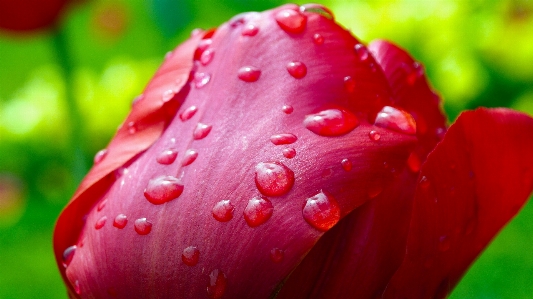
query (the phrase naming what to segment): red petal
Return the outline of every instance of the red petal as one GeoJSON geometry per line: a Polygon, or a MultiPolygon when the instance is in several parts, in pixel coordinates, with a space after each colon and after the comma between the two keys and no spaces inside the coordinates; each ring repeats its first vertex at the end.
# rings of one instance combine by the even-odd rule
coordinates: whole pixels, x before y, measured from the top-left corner
{"type": "Polygon", "coordinates": [[[32,0],[0,0],[0,28],[15,31],[29,31],[41,29],[54,26],[61,13],[69,1],[65,0],[42,0],[38,1],[32,0]]]}
{"type": "Polygon", "coordinates": [[[480,109],[463,113],[449,130],[442,141],[428,157],[420,173],[421,179],[417,187],[407,248],[407,253],[403,262],[389,284],[383,298],[444,298],[457,283],[472,262],[495,235],[520,209],[531,193],[533,185],[533,119],[523,114],[506,109],[480,109]]]}

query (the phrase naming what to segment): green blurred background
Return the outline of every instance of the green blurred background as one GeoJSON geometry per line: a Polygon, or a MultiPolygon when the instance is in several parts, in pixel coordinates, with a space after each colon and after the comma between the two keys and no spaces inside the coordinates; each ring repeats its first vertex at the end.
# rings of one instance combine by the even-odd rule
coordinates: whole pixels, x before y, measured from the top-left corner
{"type": "MultiPolygon", "coordinates": [[[[130,109],[132,99],[140,93],[157,68],[166,53],[188,37],[193,28],[213,28],[241,11],[262,10],[281,4],[285,1],[237,0],[206,1],[150,0],[86,0],[69,6],[61,18],[59,30],[34,32],[27,35],[0,30],[0,298],[67,298],[53,258],[51,236],[55,219],[72,194],[82,176],[89,168],[95,153],[106,145],[130,109]],[[75,105],[81,111],[75,116],[75,105]],[[71,97],[76,105],[66,100],[71,97]]],[[[507,106],[533,115],[533,1],[473,1],[457,0],[417,1],[323,1],[336,15],[337,20],[365,42],[379,37],[392,40],[407,49],[424,64],[434,86],[444,96],[444,108],[452,122],[462,110],[483,106],[507,106]]],[[[533,203],[529,203],[481,256],[453,293],[451,298],[531,298],[533,294],[533,203]]]]}

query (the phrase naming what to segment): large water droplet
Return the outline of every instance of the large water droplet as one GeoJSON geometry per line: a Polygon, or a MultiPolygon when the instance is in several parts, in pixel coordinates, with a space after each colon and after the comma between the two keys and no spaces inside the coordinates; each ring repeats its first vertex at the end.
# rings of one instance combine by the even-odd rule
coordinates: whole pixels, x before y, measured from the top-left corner
{"type": "Polygon", "coordinates": [[[369,133],[369,138],[374,141],[379,141],[381,137],[381,134],[378,132],[374,130],[371,130],[369,133]]]}
{"type": "Polygon", "coordinates": [[[287,64],[287,70],[291,76],[297,79],[300,79],[304,77],[307,73],[307,68],[305,64],[301,62],[291,62],[287,64]]]}
{"type": "Polygon", "coordinates": [[[322,45],[324,43],[324,39],[322,35],[318,33],[315,33],[313,36],[313,42],[317,45],[322,45]]]}
{"type": "Polygon", "coordinates": [[[241,34],[244,36],[254,36],[258,33],[259,29],[259,27],[255,24],[251,23],[247,23],[243,28],[241,34]]]}
{"type": "Polygon", "coordinates": [[[374,124],[377,126],[399,132],[411,135],[416,135],[416,125],[415,121],[412,116],[408,113],[402,110],[389,106],[385,106],[377,115],[374,124]]]}
{"type": "Polygon", "coordinates": [[[95,229],[99,230],[99,229],[103,228],[103,227],[105,224],[107,220],[107,217],[105,216],[103,216],[97,220],[95,224],[95,229]]]}
{"type": "Polygon", "coordinates": [[[443,252],[449,250],[450,246],[450,240],[448,236],[444,235],[439,238],[439,240],[438,249],[443,252]]]}
{"type": "Polygon", "coordinates": [[[356,84],[355,79],[350,76],[346,76],[345,78],[344,76],[344,87],[347,92],[351,93],[355,91],[356,84]]]}
{"type": "Polygon", "coordinates": [[[287,133],[282,133],[284,134],[280,134],[272,135],[270,138],[271,142],[275,145],[278,145],[291,144],[297,141],[297,137],[293,134],[287,133]]]}
{"type": "Polygon", "coordinates": [[[230,200],[222,200],[218,202],[217,202],[213,208],[212,210],[212,214],[215,219],[221,222],[225,222],[230,221],[233,217],[234,207],[231,203],[230,200]]]}
{"type": "Polygon", "coordinates": [[[331,10],[324,6],[319,4],[306,4],[301,6],[300,7],[300,12],[305,13],[313,13],[318,14],[328,19],[333,20],[334,20],[334,15],[331,10]]]}
{"type": "Polygon", "coordinates": [[[119,229],[123,229],[127,224],[128,220],[127,221],[127,216],[123,214],[120,214],[116,216],[113,223],[113,226],[119,229]]]}
{"type": "Polygon", "coordinates": [[[198,263],[200,254],[200,252],[197,247],[193,246],[189,246],[183,250],[182,257],[182,262],[189,266],[194,266],[198,263]]]}
{"type": "Polygon", "coordinates": [[[284,257],[284,251],[278,248],[273,248],[270,252],[270,259],[275,263],[279,263],[283,261],[284,257]]]}
{"type": "Polygon", "coordinates": [[[299,12],[291,9],[284,9],[276,13],[275,18],[278,25],[285,31],[292,34],[297,34],[301,33],[305,30],[307,19],[307,17],[299,12]]]}
{"type": "Polygon", "coordinates": [[[342,168],[346,171],[348,172],[352,170],[352,164],[350,160],[348,159],[343,159],[341,162],[342,168]]]}
{"type": "Polygon", "coordinates": [[[198,153],[194,150],[190,149],[185,152],[184,157],[182,161],[182,166],[185,166],[189,165],[195,161],[198,156],[198,153]]]}
{"type": "Polygon", "coordinates": [[[136,232],[140,235],[146,235],[150,233],[152,228],[152,223],[150,222],[145,218],[140,218],[134,221],[134,228],[136,232]]]}
{"type": "Polygon", "coordinates": [[[198,123],[193,133],[193,137],[195,140],[199,140],[205,138],[210,132],[213,126],[201,123],[198,123]]]}
{"type": "Polygon", "coordinates": [[[227,283],[227,279],[225,275],[221,270],[215,269],[210,273],[209,278],[209,282],[207,288],[207,292],[208,296],[212,299],[216,299],[220,298],[224,295],[227,283]]]}
{"type": "Polygon", "coordinates": [[[334,197],[324,191],[321,192],[307,199],[304,207],[302,212],[305,220],[312,226],[317,229],[321,231],[327,231],[337,223],[340,219],[340,209],[338,204],[334,197]]]}
{"type": "Polygon", "coordinates": [[[184,187],[182,183],[176,177],[163,175],[156,178],[150,180],[147,186],[144,191],[144,195],[147,200],[151,203],[157,205],[165,203],[177,198],[183,193],[184,187]]]}
{"type": "Polygon", "coordinates": [[[200,57],[200,63],[205,66],[209,64],[212,60],[214,56],[215,52],[214,49],[210,48],[209,48],[202,52],[202,53],[200,57]]]}
{"type": "Polygon", "coordinates": [[[76,244],[68,247],[64,250],[62,257],[63,266],[66,268],[70,263],[72,260],[74,255],[77,248],[76,244]]]}
{"type": "Polygon", "coordinates": [[[348,111],[339,109],[327,109],[315,114],[307,115],[304,120],[304,126],[315,134],[323,136],[337,136],[347,134],[358,126],[359,122],[354,114],[348,111]]]}
{"type": "Polygon", "coordinates": [[[248,82],[254,82],[258,80],[261,74],[261,70],[252,66],[244,66],[246,67],[241,67],[238,71],[238,78],[243,81],[248,82]]]}
{"type": "Polygon", "coordinates": [[[285,148],[287,149],[283,149],[282,153],[284,157],[289,158],[287,159],[291,159],[294,158],[296,154],[296,150],[293,148],[285,148]]]}
{"type": "Polygon", "coordinates": [[[269,220],[272,215],[274,209],[272,204],[267,198],[258,196],[249,200],[249,201],[244,211],[244,217],[247,223],[251,227],[256,227],[264,223],[269,220]]]}
{"type": "Polygon", "coordinates": [[[266,163],[262,162],[255,165],[255,180],[257,188],[263,195],[270,196],[280,196],[289,192],[294,183],[294,172],[282,163],[280,162],[270,162],[266,163]]]}
{"type": "Polygon", "coordinates": [[[210,81],[211,77],[211,75],[207,73],[197,72],[194,75],[194,80],[196,89],[197,88],[201,88],[206,85],[210,81]]]}
{"type": "Polygon", "coordinates": [[[175,149],[173,148],[162,151],[157,157],[156,160],[159,164],[168,165],[172,164],[175,161],[178,154],[178,151],[175,149]]]}
{"type": "Polygon", "coordinates": [[[354,49],[356,53],[361,61],[365,61],[369,59],[370,55],[369,51],[368,50],[363,44],[359,43],[354,46],[354,49]]]}
{"type": "Polygon", "coordinates": [[[94,159],[94,163],[95,165],[100,163],[105,157],[107,155],[108,151],[107,149],[102,149],[95,154],[94,159]]]}
{"type": "Polygon", "coordinates": [[[284,105],[282,108],[282,111],[286,114],[291,114],[294,110],[292,106],[288,105],[284,105]]]}
{"type": "Polygon", "coordinates": [[[190,119],[194,116],[198,109],[196,106],[190,106],[182,112],[179,116],[182,121],[186,121],[190,119]]]}

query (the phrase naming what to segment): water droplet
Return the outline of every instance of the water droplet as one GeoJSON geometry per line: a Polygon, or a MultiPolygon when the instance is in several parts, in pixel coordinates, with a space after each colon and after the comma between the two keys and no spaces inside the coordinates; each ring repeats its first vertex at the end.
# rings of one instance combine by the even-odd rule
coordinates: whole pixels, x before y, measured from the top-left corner
{"type": "Polygon", "coordinates": [[[389,106],[385,106],[377,115],[374,124],[377,126],[399,132],[411,135],[416,135],[416,125],[415,121],[412,116],[408,113],[402,110],[389,106]]]}
{"type": "Polygon", "coordinates": [[[414,152],[412,152],[408,158],[407,161],[408,168],[409,168],[411,172],[416,173],[420,170],[421,165],[421,161],[417,154],[414,152]]]}
{"type": "Polygon", "coordinates": [[[175,149],[171,149],[173,148],[162,151],[156,158],[156,160],[159,164],[168,165],[172,164],[175,160],[178,154],[178,151],[175,149]]]}
{"type": "Polygon", "coordinates": [[[340,209],[338,204],[334,197],[322,190],[321,192],[307,199],[304,207],[302,212],[305,220],[312,226],[317,229],[321,231],[327,231],[337,223],[340,219],[340,209]]]}
{"type": "Polygon", "coordinates": [[[195,161],[198,156],[198,153],[194,150],[190,149],[185,152],[184,157],[182,162],[182,166],[186,166],[189,165],[195,161]]]}
{"type": "Polygon", "coordinates": [[[246,67],[241,67],[238,71],[238,78],[243,81],[248,82],[254,82],[258,80],[261,74],[261,72],[259,69],[252,66],[244,66],[246,67]]]}
{"type": "Polygon", "coordinates": [[[132,107],[136,105],[137,103],[143,99],[144,99],[144,94],[141,94],[139,95],[133,99],[132,103],[132,107]]]}
{"type": "Polygon", "coordinates": [[[282,133],[284,134],[280,134],[272,135],[270,138],[271,142],[275,145],[278,145],[291,144],[297,141],[297,137],[293,134],[287,133],[282,133]]]}
{"type": "Polygon", "coordinates": [[[99,230],[100,229],[104,226],[107,220],[107,217],[106,216],[102,216],[101,218],[96,221],[95,225],[95,229],[99,230]]]}
{"type": "Polygon", "coordinates": [[[94,163],[95,165],[100,163],[105,157],[107,155],[108,151],[107,149],[102,149],[95,154],[94,159],[94,163]]]}
{"type": "Polygon", "coordinates": [[[446,128],[440,127],[442,128],[437,128],[435,131],[435,133],[438,139],[441,140],[443,139],[446,132],[447,131],[446,128]]]}
{"type": "Polygon", "coordinates": [[[183,185],[176,177],[163,175],[156,178],[149,180],[148,184],[144,191],[144,195],[147,200],[151,203],[157,205],[165,203],[177,198],[181,195],[184,189],[183,185]]]}
{"type": "Polygon", "coordinates": [[[304,126],[315,134],[322,136],[337,136],[347,134],[358,126],[359,122],[353,113],[345,110],[335,109],[327,109],[315,114],[307,115],[304,120],[304,126]]]}
{"type": "Polygon", "coordinates": [[[131,121],[129,122],[128,123],[128,130],[129,134],[135,134],[137,131],[137,127],[135,123],[136,122],[131,121]]]}
{"type": "Polygon", "coordinates": [[[113,226],[117,228],[122,229],[127,225],[128,219],[127,221],[127,216],[123,214],[120,214],[116,216],[113,223],[113,226]]]}
{"type": "Polygon", "coordinates": [[[80,295],[81,293],[81,288],[78,280],[76,280],[74,284],[74,290],[76,294],[80,295]]]}
{"type": "Polygon", "coordinates": [[[202,53],[200,57],[200,63],[205,66],[209,64],[212,60],[214,56],[215,52],[214,49],[210,48],[209,48],[202,52],[202,53]]]}
{"type": "Polygon", "coordinates": [[[255,180],[257,188],[263,195],[270,196],[280,196],[289,192],[294,183],[294,172],[282,163],[280,162],[269,162],[265,163],[261,162],[255,166],[255,180]]]}
{"type": "Polygon", "coordinates": [[[164,59],[167,60],[173,55],[173,51],[167,51],[169,52],[165,53],[164,59]]]}
{"type": "Polygon", "coordinates": [[[287,70],[291,76],[297,79],[300,79],[304,77],[307,73],[307,68],[305,64],[301,62],[291,62],[287,64],[287,70]]]}
{"type": "Polygon", "coordinates": [[[152,223],[150,222],[145,218],[140,218],[134,221],[134,228],[136,232],[140,235],[146,235],[150,233],[152,228],[152,223]]]}
{"type": "Polygon", "coordinates": [[[182,112],[179,116],[182,121],[186,121],[190,119],[194,116],[198,109],[196,106],[190,106],[182,112]]]}
{"type": "Polygon", "coordinates": [[[240,25],[244,24],[246,18],[249,13],[241,13],[237,15],[236,15],[229,20],[229,22],[228,22],[231,27],[234,28],[240,25]]]}
{"type": "Polygon", "coordinates": [[[430,186],[430,182],[428,178],[426,176],[422,176],[419,182],[419,186],[424,189],[426,189],[430,186]]]}
{"type": "Polygon", "coordinates": [[[203,30],[200,28],[196,28],[192,30],[191,33],[191,37],[193,37],[197,36],[202,33],[203,33],[203,30]]]}
{"type": "Polygon", "coordinates": [[[203,52],[209,48],[212,44],[212,39],[202,39],[198,44],[198,46],[195,52],[195,56],[194,54],[195,60],[199,60],[203,52]]]}
{"type": "Polygon", "coordinates": [[[280,263],[284,258],[284,251],[278,248],[273,248],[270,252],[270,259],[275,263],[280,263]]]}
{"type": "Polygon", "coordinates": [[[344,87],[346,91],[350,93],[354,92],[356,85],[355,79],[350,76],[346,76],[345,78],[344,76],[344,87]]]}
{"type": "Polygon", "coordinates": [[[63,266],[66,268],[70,263],[72,260],[74,255],[77,248],[76,244],[68,247],[64,250],[62,257],[63,266]]]}
{"type": "Polygon", "coordinates": [[[172,89],[170,89],[163,92],[162,97],[162,102],[165,103],[166,103],[172,100],[176,94],[178,92],[172,89]]]}
{"type": "Polygon", "coordinates": [[[211,75],[206,73],[198,72],[197,71],[194,75],[194,80],[196,89],[197,88],[201,88],[206,85],[210,81],[211,77],[211,75]]]}
{"type": "Polygon", "coordinates": [[[209,278],[209,282],[207,288],[207,292],[208,296],[212,299],[216,299],[220,298],[224,295],[227,283],[227,279],[225,275],[221,270],[215,269],[210,273],[209,278]]]}
{"type": "Polygon", "coordinates": [[[195,140],[199,140],[205,138],[210,132],[212,128],[212,126],[211,125],[207,125],[202,123],[198,123],[193,133],[193,137],[195,140]]]}
{"type": "Polygon", "coordinates": [[[189,246],[183,250],[182,257],[182,259],[183,263],[189,266],[194,266],[198,263],[199,259],[200,252],[197,247],[193,246],[189,246]]]}
{"type": "Polygon", "coordinates": [[[319,4],[307,4],[300,6],[300,12],[305,13],[311,13],[318,14],[330,20],[334,20],[334,15],[331,10],[324,6],[319,4]]]}
{"type": "Polygon", "coordinates": [[[444,235],[445,236],[441,236],[439,239],[438,249],[443,252],[449,250],[450,246],[450,241],[448,236],[444,235]]]}
{"type": "Polygon", "coordinates": [[[291,114],[293,111],[293,107],[289,105],[285,105],[282,107],[282,111],[286,114],[291,114]]]}
{"type": "Polygon", "coordinates": [[[367,48],[363,45],[364,44],[359,43],[354,46],[354,48],[356,53],[361,61],[365,61],[369,59],[370,55],[367,48]]]}
{"type": "Polygon", "coordinates": [[[296,150],[293,148],[285,148],[287,149],[283,149],[282,153],[284,157],[289,158],[287,159],[291,159],[294,158],[296,154],[296,150]]]}
{"type": "Polygon", "coordinates": [[[381,134],[378,132],[374,130],[371,130],[369,133],[369,138],[374,141],[379,141],[381,137],[381,134]]]}
{"type": "Polygon", "coordinates": [[[251,23],[247,23],[243,28],[241,34],[244,36],[254,36],[258,33],[259,29],[260,28],[256,25],[251,23]]]}
{"type": "Polygon", "coordinates": [[[412,62],[414,63],[410,66],[405,65],[405,69],[407,73],[407,75],[406,79],[408,85],[414,85],[416,81],[424,75],[424,68],[421,64],[417,62],[412,62]]]}
{"type": "Polygon", "coordinates": [[[322,45],[324,43],[324,39],[322,35],[318,33],[315,33],[313,36],[313,42],[317,45],[322,45]]]}
{"type": "Polygon", "coordinates": [[[341,162],[342,168],[346,171],[348,172],[352,170],[352,164],[350,160],[348,159],[343,159],[341,162]]]}
{"type": "Polygon", "coordinates": [[[99,212],[106,206],[107,202],[107,198],[104,199],[99,203],[97,207],[97,211],[99,212]]]}
{"type": "Polygon", "coordinates": [[[233,217],[234,207],[231,203],[230,200],[222,200],[218,202],[217,202],[213,208],[212,210],[212,214],[215,219],[221,222],[225,222],[230,221],[233,217]]]}
{"type": "Polygon", "coordinates": [[[244,217],[247,223],[251,227],[256,227],[264,223],[271,218],[274,209],[272,204],[267,198],[258,196],[249,200],[249,201],[244,211],[244,217]]]}
{"type": "Polygon", "coordinates": [[[289,33],[293,34],[297,34],[301,33],[305,30],[307,19],[307,17],[299,12],[291,9],[283,9],[276,13],[275,19],[280,28],[289,33]]]}

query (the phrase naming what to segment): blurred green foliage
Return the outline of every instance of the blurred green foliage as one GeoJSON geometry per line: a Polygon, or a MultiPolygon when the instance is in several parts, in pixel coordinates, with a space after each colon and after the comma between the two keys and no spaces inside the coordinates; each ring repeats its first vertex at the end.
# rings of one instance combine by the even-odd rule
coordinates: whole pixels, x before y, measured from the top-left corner
{"type": "MultiPolygon", "coordinates": [[[[53,258],[51,237],[55,219],[79,183],[72,173],[72,151],[69,135],[73,123],[66,104],[69,90],[81,112],[82,155],[85,159],[84,167],[89,168],[94,154],[106,145],[129,110],[133,98],[140,93],[161,62],[165,53],[187,38],[193,28],[213,28],[241,11],[269,9],[286,1],[235,0],[207,1],[149,0],[93,0],[72,5],[65,14],[61,25],[72,67],[65,78],[52,32],[40,32],[22,36],[0,31],[0,268],[0,298],[67,298],[53,258]]],[[[431,2],[415,1],[345,1],[318,1],[329,6],[336,14],[337,20],[365,42],[378,38],[386,38],[403,46],[422,62],[435,87],[445,97],[444,108],[452,121],[461,110],[484,106],[507,106],[533,114],[533,3],[527,0],[485,1],[439,0],[431,2]]],[[[452,298],[529,298],[533,291],[533,220],[533,203],[530,203],[479,259],[453,294],[452,298]]]]}

